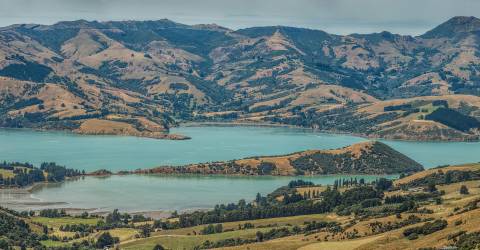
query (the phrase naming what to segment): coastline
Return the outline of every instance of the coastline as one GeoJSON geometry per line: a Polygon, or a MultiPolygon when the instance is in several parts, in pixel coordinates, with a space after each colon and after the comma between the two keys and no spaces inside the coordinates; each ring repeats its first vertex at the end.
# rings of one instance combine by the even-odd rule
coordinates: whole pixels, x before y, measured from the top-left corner
{"type": "MultiPolygon", "coordinates": [[[[480,142],[480,136],[477,136],[476,139],[461,138],[448,138],[438,139],[430,138],[426,139],[424,138],[404,137],[400,138],[395,136],[381,136],[377,135],[356,133],[334,130],[324,130],[316,128],[277,123],[259,122],[247,122],[225,121],[216,121],[212,122],[208,121],[203,122],[195,121],[187,121],[183,122],[179,122],[178,125],[170,128],[191,127],[256,127],[289,128],[302,130],[329,135],[347,135],[372,140],[386,140],[395,141],[418,142],[480,142]]],[[[193,138],[185,135],[179,134],[166,133],[151,135],[153,134],[147,132],[135,133],[95,133],[81,132],[73,130],[61,129],[31,128],[22,128],[0,127],[0,129],[11,130],[26,131],[49,132],[57,132],[81,136],[85,135],[90,136],[122,136],[154,139],[163,140],[189,140],[193,138]]]]}
{"type": "Polygon", "coordinates": [[[73,130],[63,129],[58,129],[36,128],[30,128],[26,127],[22,128],[0,127],[1,130],[23,131],[46,132],[62,133],[81,136],[122,136],[131,137],[146,138],[164,140],[190,140],[191,138],[187,136],[179,134],[164,133],[160,134],[155,134],[155,135],[147,133],[143,134],[133,133],[128,134],[122,133],[93,133],[81,132],[73,130]]]}
{"type": "MultiPolygon", "coordinates": [[[[0,189],[0,205],[18,211],[23,211],[49,209],[65,209],[68,214],[75,215],[79,215],[84,212],[88,212],[93,214],[104,215],[114,210],[114,208],[101,207],[101,204],[97,204],[90,207],[77,206],[61,200],[45,201],[32,196],[32,190],[37,187],[44,185],[49,183],[37,183],[28,187],[20,188],[8,188],[0,189]]],[[[165,210],[136,208],[135,210],[123,209],[119,207],[120,210],[132,214],[141,214],[158,218],[168,217],[174,210],[165,210]]],[[[187,174],[173,174],[169,175],[161,174],[138,174],[132,173],[131,176],[159,176],[170,177],[175,176],[188,178],[203,177],[210,177],[213,175],[187,174]]],[[[292,178],[292,176],[266,176],[226,175],[215,175],[216,177],[235,178],[246,178],[250,179],[261,178],[283,178],[285,179],[292,178]]],[[[305,178],[314,178],[319,176],[324,177],[346,176],[341,174],[329,174],[327,175],[312,175],[298,176],[299,179],[305,178]]],[[[198,211],[212,208],[210,207],[192,207],[179,210],[177,212],[198,211]]],[[[357,177],[362,176],[376,176],[394,179],[398,178],[398,175],[371,175],[351,174],[357,177]]],[[[110,176],[122,176],[122,174],[115,174],[115,173],[110,176]]],[[[86,176],[89,177],[98,177],[96,176],[86,176]]],[[[70,179],[63,182],[71,181],[70,179]]]]}
{"type": "Polygon", "coordinates": [[[386,140],[395,141],[418,142],[446,142],[444,143],[453,142],[480,142],[480,137],[471,140],[467,139],[456,139],[452,138],[444,139],[425,139],[409,137],[401,138],[388,136],[384,137],[376,135],[371,135],[355,133],[348,132],[335,130],[325,130],[309,127],[305,127],[293,125],[277,123],[259,122],[241,122],[229,121],[221,122],[223,121],[207,122],[188,122],[180,122],[178,127],[238,127],[270,127],[274,128],[277,127],[290,128],[310,131],[312,132],[330,135],[347,135],[366,139],[371,140],[386,140]]]}

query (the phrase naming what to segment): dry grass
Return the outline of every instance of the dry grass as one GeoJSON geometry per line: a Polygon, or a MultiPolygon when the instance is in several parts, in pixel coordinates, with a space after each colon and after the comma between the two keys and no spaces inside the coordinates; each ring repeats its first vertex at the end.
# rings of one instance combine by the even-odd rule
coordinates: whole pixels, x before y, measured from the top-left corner
{"type": "Polygon", "coordinates": [[[299,248],[299,250],[323,250],[321,249],[328,250],[347,250],[356,249],[364,245],[374,241],[377,240],[383,236],[371,236],[373,237],[369,237],[358,239],[353,240],[333,241],[316,243],[312,244],[299,248]]]}
{"type": "Polygon", "coordinates": [[[249,166],[253,168],[257,168],[261,162],[275,163],[278,173],[278,175],[291,175],[295,173],[295,169],[290,162],[300,157],[309,155],[317,153],[332,154],[341,154],[350,153],[353,157],[358,159],[364,153],[370,152],[374,142],[372,141],[358,143],[347,147],[337,149],[325,150],[309,150],[297,153],[282,156],[262,157],[247,158],[235,161],[235,163],[241,165],[245,166],[249,166]]]}
{"type": "Polygon", "coordinates": [[[0,169],[0,175],[4,178],[13,178],[14,176],[13,171],[4,169],[0,169]]]}
{"type": "Polygon", "coordinates": [[[480,163],[477,163],[473,164],[468,164],[452,166],[434,169],[430,169],[420,172],[414,174],[401,179],[395,181],[394,183],[396,186],[408,183],[417,179],[420,179],[439,171],[443,171],[445,173],[448,171],[452,170],[461,171],[465,171],[480,170],[480,163]]]}

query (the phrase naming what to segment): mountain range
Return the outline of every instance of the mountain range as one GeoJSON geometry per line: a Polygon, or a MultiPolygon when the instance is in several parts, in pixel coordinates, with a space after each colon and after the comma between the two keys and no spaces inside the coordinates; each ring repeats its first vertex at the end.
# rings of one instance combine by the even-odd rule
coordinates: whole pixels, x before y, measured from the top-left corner
{"type": "Polygon", "coordinates": [[[310,127],[326,131],[358,134],[371,137],[429,140],[478,140],[480,124],[480,19],[473,17],[455,17],[420,36],[407,36],[385,32],[370,34],[335,35],[318,30],[279,26],[261,27],[233,30],[213,24],[203,25],[185,25],[164,19],[156,21],[118,21],[102,22],[82,20],[56,23],[52,25],[21,24],[0,28],[0,126],[66,130],[89,134],[119,134],[178,139],[183,137],[168,135],[168,128],[181,122],[192,121],[268,122],[310,127]]]}

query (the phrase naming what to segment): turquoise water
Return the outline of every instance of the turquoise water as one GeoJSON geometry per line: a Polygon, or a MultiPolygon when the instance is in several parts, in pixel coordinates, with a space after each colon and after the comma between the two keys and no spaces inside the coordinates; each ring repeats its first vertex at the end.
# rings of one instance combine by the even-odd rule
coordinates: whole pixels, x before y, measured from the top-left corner
{"type": "MultiPolygon", "coordinates": [[[[301,129],[272,127],[180,127],[172,130],[172,132],[191,136],[192,140],[177,141],[130,137],[112,136],[88,136],[57,132],[38,132],[26,130],[0,130],[0,160],[13,161],[26,161],[36,164],[46,161],[54,161],[72,168],[83,169],[89,171],[105,168],[111,170],[127,170],[152,167],[163,165],[177,165],[201,162],[236,159],[251,156],[284,154],[309,149],[327,149],[341,147],[366,140],[362,138],[345,135],[335,135],[323,134],[301,129]]],[[[438,165],[476,162],[480,161],[480,143],[433,143],[417,142],[383,141],[387,144],[418,161],[426,167],[433,167],[438,165]]]]}
{"type": "MultiPolygon", "coordinates": [[[[110,211],[117,208],[123,211],[170,211],[177,210],[181,211],[208,208],[212,208],[216,204],[223,203],[236,202],[240,199],[253,200],[258,192],[265,195],[282,186],[287,185],[290,180],[299,179],[299,177],[238,177],[216,176],[185,176],[129,175],[127,176],[95,177],[87,177],[78,180],[65,182],[61,184],[47,185],[35,191],[32,197],[44,202],[66,202],[67,204],[58,205],[54,207],[77,208],[85,208],[110,211]]],[[[301,179],[308,180],[318,184],[333,184],[335,179],[356,177],[370,181],[374,180],[380,176],[354,176],[332,175],[331,176],[301,177],[301,179]]]]}
{"type": "MultiPolygon", "coordinates": [[[[71,167],[89,171],[104,168],[116,171],[165,165],[178,165],[190,163],[235,159],[251,156],[284,154],[309,149],[327,149],[341,147],[367,140],[355,136],[322,134],[300,129],[272,127],[180,127],[171,131],[190,136],[193,140],[179,141],[159,140],[143,138],[111,136],[86,136],[57,132],[37,132],[25,130],[0,130],[0,160],[28,162],[38,164],[44,161],[53,161],[71,167]]],[[[32,197],[18,197],[0,189],[0,204],[21,210],[32,208],[59,207],[78,208],[94,208],[100,210],[109,210],[118,208],[124,211],[183,210],[209,208],[218,203],[235,202],[243,198],[251,201],[257,192],[266,194],[298,177],[237,177],[215,176],[150,176],[133,175],[129,176],[114,176],[106,178],[89,177],[63,183],[45,186],[33,192],[32,197]],[[57,204],[45,204],[51,202],[60,202],[57,204]]],[[[480,161],[480,143],[437,143],[390,141],[383,141],[394,148],[416,160],[428,168],[445,164],[456,164],[480,161]]],[[[319,184],[331,184],[336,179],[351,176],[320,176],[316,177],[301,177],[319,184]]],[[[365,176],[370,181],[379,176],[365,176]]]]}

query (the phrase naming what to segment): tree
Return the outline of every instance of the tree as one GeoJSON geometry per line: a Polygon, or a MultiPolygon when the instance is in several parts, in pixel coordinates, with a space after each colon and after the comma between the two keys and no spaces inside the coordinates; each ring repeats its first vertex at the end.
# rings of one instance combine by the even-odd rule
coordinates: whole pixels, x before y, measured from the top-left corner
{"type": "Polygon", "coordinates": [[[465,185],[462,185],[460,189],[460,194],[465,195],[469,194],[469,190],[468,189],[465,185]]]}
{"type": "Polygon", "coordinates": [[[437,190],[436,186],[434,181],[430,181],[428,184],[427,189],[428,192],[436,192],[437,190]]]}
{"type": "Polygon", "coordinates": [[[101,234],[97,241],[95,245],[97,248],[101,248],[102,249],[105,247],[114,245],[117,241],[118,243],[118,238],[115,238],[111,236],[109,232],[104,232],[106,233],[101,234]]]}
{"type": "Polygon", "coordinates": [[[380,191],[382,191],[387,190],[393,186],[393,181],[385,178],[381,178],[376,181],[375,188],[380,191]]]}
{"type": "Polygon", "coordinates": [[[221,224],[217,224],[215,227],[215,233],[222,233],[223,231],[223,225],[221,224]]]}
{"type": "Polygon", "coordinates": [[[256,240],[257,242],[261,242],[263,241],[264,235],[261,231],[257,231],[256,234],[256,240]]]}
{"type": "Polygon", "coordinates": [[[154,246],[153,250],[165,250],[165,249],[162,245],[158,244],[154,246]]]}
{"type": "Polygon", "coordinates": [[[255,201],[258,203],[260,202],[262,197],[260,193],[257,193],[255,201]]]}
{"type": "Polygon", "coordinates": [[[451,171],[447,171],[445,175],[445,182],[446,184],[450,184],[452,182],[453,172],[451,171]]]}
{"type": "Polygon", "coordinates": [[[149,225],[143,225],[141,228],[141,233],[142,237],[146,238],[149,237],[150,237],[151,231],[151,229],[149,225]]]}

